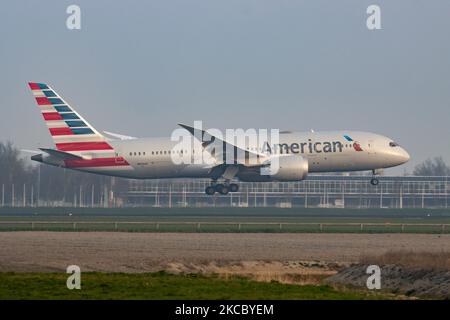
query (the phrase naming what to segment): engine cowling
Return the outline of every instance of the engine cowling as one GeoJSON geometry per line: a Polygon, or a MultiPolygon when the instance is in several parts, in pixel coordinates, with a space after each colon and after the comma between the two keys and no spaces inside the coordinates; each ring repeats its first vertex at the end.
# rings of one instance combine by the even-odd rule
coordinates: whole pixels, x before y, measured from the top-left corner
{"type": "Polygon", "coordinates": [[[238,177],[241,181],[256,182],[285,181],[300,181],[306,178],[309,169],[308,166],[308,160],[300,155],[279,155],[271,157],[266,163],[265,168],[242,170],[238,173],[238,177]]]}
{"type": "Polygon", "coordinates": [[[279,156],[273,157],[269,160],[270,162],[268,169],[270,173],[271,180],[280,181],[300,181],[306,178],[309,168],[308,164],[308,160],[303,157],[299,155],[281,155],[279,156]]]}

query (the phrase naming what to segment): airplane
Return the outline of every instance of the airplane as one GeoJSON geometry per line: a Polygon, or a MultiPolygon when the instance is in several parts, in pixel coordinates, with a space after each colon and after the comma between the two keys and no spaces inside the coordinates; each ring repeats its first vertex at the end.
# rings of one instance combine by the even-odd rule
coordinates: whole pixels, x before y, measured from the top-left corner
{"type": "Polygon", "coordinates": [[[118,139],[107,138],[94,128],[57,93],[46,83],[29,82],[29,85],[55,144],[55,148],[39,148],[43,152],[31,156],[32,160],[45,164],[104,175],[136,179],[201,178],[208,178],[212,183],[205,188],[206,195],[223,194],[239,191],[239,185],[233,181],[255,182],[286,181],[300,181],[305,179],[309,173],[328,172],[372,171],[371,185],[378,185],[377,170],[396,166],[406,163],[410,158],[408,152],[393,140],[381,135],[367,132],[343,130],[337,131],[279,132],[278,143],[272,144],[268,139],[255,147],[235,143],[205,130],[184,124],[179,124],[185,134],[197,141],[187,148],[171,138],[139,138],[106,132],[105,133],[118,139]],[[174,156],[197,160],[201,156],[208,160],[176,163],[174,156]],[[270,171],[263,174],[264,169],[270,171]],[[210,147],[216,143],[216,148],[210,147]]]}

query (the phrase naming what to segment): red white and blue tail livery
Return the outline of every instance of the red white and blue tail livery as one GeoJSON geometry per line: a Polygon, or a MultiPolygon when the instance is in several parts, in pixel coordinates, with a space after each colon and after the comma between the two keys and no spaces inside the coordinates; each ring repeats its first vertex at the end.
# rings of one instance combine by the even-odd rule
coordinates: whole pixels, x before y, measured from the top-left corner
{"type": "Polygon", "coordinates": [[[32,91],[38,105],[39,109],[53,139],[57,152],[52,152],[51,149],[45,149],[46,153],[55,158],[54,161],[61,160],[64,162],[64,166],[70,168],[97,168],[92,171],[101,171],[101,168],[107,168],[111,170],[117,167],[123,170],[126,166],[130,167],[126,160],[118,154],[104,136],[101,134],[91,125],[76,111],[54,90],[49,85],[42,83],[30,82],[29,86],[32,91]]]}

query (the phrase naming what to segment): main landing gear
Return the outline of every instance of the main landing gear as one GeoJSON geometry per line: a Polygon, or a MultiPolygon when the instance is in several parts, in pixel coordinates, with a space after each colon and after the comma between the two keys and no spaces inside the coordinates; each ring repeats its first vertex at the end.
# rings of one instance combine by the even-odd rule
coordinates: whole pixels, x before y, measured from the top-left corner
{"type": "Polygon", "coordinates": [[[205,188],[205,193],[208,195],[213,195],[217,192],[221,194],[221,195],[225,195],[229,193],[230,192],[236,192],[239,190],[239,186],[234,183],[230,183],[232,184],[227,183],[221,184],[223,183],[216,184],[218,183],[213,182],[213,184],[205,188]]]}
{"type": "Polygon", "coordinates": [[[371,185],[376,186],[379,184],[379,180],[376,177],[376,171],[374,170],[372,170],[373,175],[371,180],[370,181],[371,185]]]}

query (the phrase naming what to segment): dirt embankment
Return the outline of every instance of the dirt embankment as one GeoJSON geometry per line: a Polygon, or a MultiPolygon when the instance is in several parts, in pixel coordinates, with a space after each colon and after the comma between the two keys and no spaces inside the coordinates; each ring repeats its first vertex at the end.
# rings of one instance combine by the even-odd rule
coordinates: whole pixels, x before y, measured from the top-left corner
{"type": "Polygon", "coordinates": [[[366,287],[367,278],[371,275],[366,272],[369,265],[378,265],[381,270],[380,278],[381,284],[381,289],[387,290],[394,293],[401,293],[409,296],[413,296],[446,299],[450,299],[450,252],[441,252],[437,253],[405,251],[391,251],[379,256],[366,256],[362,257],[361,262],[342,269],[336,274],[326,279],[326,282],[333,284],[339,284],[360,287],[366,287]]]}
{"type": "Polygon", "coordinates": [[[226,279],[230,277],[238,276],[248,278],[253,280],[266,282],[275,281],[282,283],[305,285],[310,284],[316,285],[321,284],[326,277],[336,274],[338,269],[342,269],[343,265],[335,263],[330,263],[315,261],[262,261],[213,261],[202,263],[186,263],[176,262],[168,263],[164,269],[169,272],[174,273],[190,273],[215,274],[226,279]]]}

